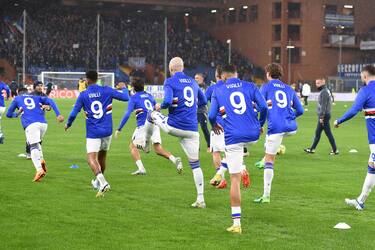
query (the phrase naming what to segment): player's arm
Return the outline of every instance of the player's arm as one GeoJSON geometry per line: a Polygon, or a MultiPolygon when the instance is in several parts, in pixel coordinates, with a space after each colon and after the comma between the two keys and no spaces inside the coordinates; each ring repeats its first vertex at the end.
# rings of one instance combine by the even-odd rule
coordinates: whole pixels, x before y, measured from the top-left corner
{"type": "Polygon", "coordinates": [[[213,92],[213,87],[216,85],[212,85],[206,90],[205,95],[208,103],[209,100],[211,103],[211,100],[213,92]]]}
{"type": "Polygon", "coordinates": [[[10,89],[8,85],[5,85],[6,96],[7,94],[6,100],[8,100],[11,95],[11,93],[10,89]]]}
{"type": "Polygon", "coordinates": [[[254,87],[254,94],[255,102],[257,106],[257,109],[260,114],[259,118],[260,126],[263,127],[266,121],[267,117],[268,107],[267,109],[267,104],[263,96],[259,90],[258,88],[254,87]]]}
{"type": "Polygon", "coordinates": [[[131,98],[130,101],[129,100],[127,111],[121,121],[120,124],[117,129],[118,132],[121,132],[122,128],[124,127],[128,120],[131,114],[134,110],[135,104],[133,100],[131,98]]]}
{"type": "Polygon", "coordinates": [[[304,112],[304,109],[300,101],[300,100],[297,95],[295,91],[293,94],[293,103],[292,107],[295,111],[295,116],[297,117],[301,116],[304,112]]]}
{"type": "Polygon", "coordinates": [[[161,104],[161,109],[166,109],[170,107],[172,103],[173,99],[173,90],[171,86],[167,83],[164,86],[164,98],[162,103],[161,104]]]}
{"type": "Polygon", "coordinates": [[[67,122],[65,126],[65,130],[66,130],[72,126],[72,124],[76,118],[78,114],[82,108],[83,106],[82,95],[79,95],[73,108],[70,114],[67,122]]]}
{"type": "Polygon", "coordinates": [[[57,121],[61,123],[62,122],[64,121],[64,117],[61,114],[55,102],[50,98],[46,97],[42,97],[42,104],[50,106],[54,111],[57,118],[57,121]]]}
{"type": "Polygon", "coordinates": [[[120,101],[129,101],[129,94],[127,89],[124,89],[120,91],[116,90],[111,88],[112,98],[113,98],[120,101]]]}
{"type": "Polygon", "coordinates": [[[201,89],[199,87],[198,89],[198,107],[204,106],[207,105],[207,99],[205,95],[201,89]]]}
{"type": "Polygon", "coordinates": [[[215,134],[219,134],[223,132],[223,130],[222,126],[218,124],[216,119],[219,111],[219,105],[216,98],[215,94],[214,92],[211,98],[211,104],[208,116],[209,116],[209,120],[211,124],[213,130],[215,134]]]}
{"type": "Polygon", "coordinates": [[[6,116],[9,118],[17,118],[19,115],[19,113],[15,112],[15,111],[17,107],[17,102],[15,98],[11,103],[7,111],[6,116]]]}
{"type": "Polygon", "coordinates": [[[335,121],[335,125],[336,127],[340,124],[354,117],[358,112],[362,110],[367,98],[367,96],[364,90],[362,89],[361,89],[358,94],[353,105],[352,106],[343,116],[335,121]]]}

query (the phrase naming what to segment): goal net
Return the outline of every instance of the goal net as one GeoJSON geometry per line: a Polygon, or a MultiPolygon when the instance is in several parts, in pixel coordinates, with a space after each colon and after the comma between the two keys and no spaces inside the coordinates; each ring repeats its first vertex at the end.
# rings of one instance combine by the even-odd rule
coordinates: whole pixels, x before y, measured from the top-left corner
{"type": "MultiPolygon", "coordinates": [[[[40,79],[44,84],[51,83],[55,86],[56,89],[61,89],[76,90],[78,85],[78,81],[81,79],[85,79],[85,72],[58,72],[46,71],[42,71],[40,75],[40,79]]],[[[98,84],[102,86],[107,86],[114,87],[115,78],[115,74],[111,72],[98,72],[98,84]]]]}

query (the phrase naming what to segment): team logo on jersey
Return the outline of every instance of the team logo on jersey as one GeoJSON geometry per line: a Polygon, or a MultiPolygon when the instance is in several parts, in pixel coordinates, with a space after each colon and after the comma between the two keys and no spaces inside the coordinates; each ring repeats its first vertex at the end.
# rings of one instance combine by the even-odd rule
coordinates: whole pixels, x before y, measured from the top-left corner
{"type": "Polygon", "coordinates": [[[371,108],[372,109],[366,109],[364,110],[364,114],[366,119],[374,119],[375,117],[375,109],[371,108]]]}
{"type": "Polygon", "coordinates": [[[141,113],[145,113],[144,112],[143,108],[138,108],[140,109],[136,109],[135,112],[135,116],[138,117],[138,115],[143,114],[141,113]]]}
{"type": "Polygon", "coordinates": [[[225,119],[227,116],[226,111],[224,106],[223,106],[219,108],[219,112],[223,119],[225,119]]]}
{"type": "Polygon", "coordinates": [[[172,106],[173,107],[177,107],[178,105],[178,97],[174,97],[172,103],[171,107],[172,106]]]}
{"type": "Polygon", "coordinates": [[[256,112],[258,112],[256,103],[252,101],[252,104],[254,112],[258,113],[256,112]]]}
{"type": "Polygon", "coordinates": [[[268,109],[272,109],[272,100],[268,99],[270,100],[267,100],[267,103],[268,109]]]}
{"type": "Polygon", "coordinates": [[[106,108],[106,114],[111,114],[112,112],[112,104],[109,104],[106,108]]]}

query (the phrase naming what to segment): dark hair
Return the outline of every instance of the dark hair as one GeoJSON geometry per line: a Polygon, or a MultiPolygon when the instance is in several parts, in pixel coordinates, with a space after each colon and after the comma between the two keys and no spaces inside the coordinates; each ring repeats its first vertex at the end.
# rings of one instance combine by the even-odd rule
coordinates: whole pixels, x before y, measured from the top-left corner
{"type": "Polygon", "coordinates": [[[140,77],[132,77],[131,83],[133,87],[135,92],[145,91],[144,90],[144,82],[142,78],[140,77]]]}
{"type": "Polygon", "coordinates": [[[42,85],[43,87],[43,82],[39,81],[35,81],[33,85],[34,90],[37,86],[42,85]]]}
{"type": "Polygon", "coordinates": [[[18,89],[17,92],[19,95],[24,94],[22,93],[27,93],[28,92],[27,88],[23,87],[22,87],[18,89]]]}
{"type": "Polygon", "coordinates": [[[94,82],[96,82],[98,79],[98,73],[95,71],[87,71],[86,74],[86,78],[94,82]]]}
{"type": "Polygon", "coordinates": [[[221,79],[223,71],[222,69],[222,66],[221,65],[217,65],[216,70],[217,74],[221,79]]]}
{"type": "Polygon", "coordinates": [[[222,73],[236,73],[237,71],[237,69],[235,65],[233,64],[226,64],[222,66],[222,73]]]}
{"type": "Polygon", "coordinates": [[[265,70],[265,71],[270,74],[270,76],[274,79],[280,79],[283,75],[283,70],[280,64],[274,63],[273,63],[266,65],[265,70]]]}
{"type": "Polygon", "coordinates": [[[371,76],[375,76],[375,67],[372,65],[367,65],[362,68],[362,72],[366,72],[371,76]]]}

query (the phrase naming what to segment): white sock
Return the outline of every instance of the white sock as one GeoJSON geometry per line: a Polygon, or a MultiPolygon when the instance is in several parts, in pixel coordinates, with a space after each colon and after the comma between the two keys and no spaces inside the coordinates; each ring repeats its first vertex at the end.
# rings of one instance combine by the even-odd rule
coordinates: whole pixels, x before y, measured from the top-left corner
{"type": "Polygon", "coordinates": [[[31,150],[31,158],[33,163],[36,170],[38,171],[42,169],[41,163],[40,152],[38,148],[34,147],[31,150]]]}
{"type": "Polygon", "coordinates": [[[169,158],[169,159],[174,165],[176,162],[176,156],[175,158],[172,154],[169,158]]]}
{"type": "Polygon", "coordinates": [[[233,226],[241,226],[241,221],[240,223],[241,215],[241,207],[239,206],[237,207],[231,207],[232,216],[233,222],[233,226]]]}
{"type": "Polygon", "coordinates": [[[263,196],[265,197],[269,197],[270,195],[272,182],[274,174],[273,167],[273,163],[265,163],[264,172],[264,191],[263,196]]]}
{"type": "Polygon", "coordinates": [[[197,201],[200,202],[204,202],[204,186],[203,177],[203,173],[200,167],[199,166],[199,161],[195,162],[190,162],[190,163],[193,173],[194,180],[197,192],[197,201]]]}
{"type": "Polygon", "coordinates": [[[138,160],[135,162],[139,170],[140,171],[145,172],[146,171],[141,160],[138,160]]]}
{"type": "Polygon", "coordinates": [[[103,174],[102,173],[98,173],[96,177],[100,184],[100,186],[105,186],[103,185],[107,184],[107,182],[103,174]]]}
{"type": "Polygon", "coordinates": [[[366,203],[365,202],[369,195],[372,189],[375,184],[375,174],[367,173],[367,175],[364,182],[362,190],[362,192],[358,198],[357,197],[358,202],[362,203],[366,203]]]}
{"type": "Polygon", "coordinates": [[[44,158],[42,148],[40,144],[39,144],[40,158],[42,161],[44,158]]]}

